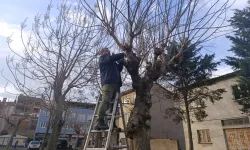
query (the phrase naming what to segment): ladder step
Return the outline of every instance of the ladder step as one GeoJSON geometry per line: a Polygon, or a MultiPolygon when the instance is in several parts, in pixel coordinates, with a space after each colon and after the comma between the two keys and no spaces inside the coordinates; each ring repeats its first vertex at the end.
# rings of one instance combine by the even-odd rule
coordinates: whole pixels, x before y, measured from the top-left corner
{"type": "MultiPolygon", "coordinates": [[[[122,117],[121,115],[118,115],[114,117],[117,118],[115,119],[122,117]]],[[[112,116],[106,116],[111,119],[112,116]]]]}
{"type": "Polygon", "coordinates": [[[91,130],[91,133],[98,133],[105,132],[109,132],[109,130],[91,130]]]}
{"type": "MultiPolygon", "coordinates": [[[[112,116],[112,114],[105,114],[105,116],[112,116]]],[[[98,117],[98,115],[95,115],[95,117],[98,117]]]]}
{"type": "MultiPolygon", "coordinates": [[[[108,103],[112,104],[115,103],[113,102],[115,101],[112,101],[108,103]]],[[[98,101],[98,103],[101,103],[103,101],[98,101]]]]}
{"type": "MultiPolygon", "coordinates": [[[[113,115],[111,114],[106,114],[106,117],[111,117],[113,115]]],[[[123,116],[120,115],[116,115],[118,116],[115,116],[115,118],[119,118],[123,116]]],[[[98,117],[98,115],[95,115],[95,117],[98,117]]]]}
{"type": "MultiPolygon", "coordinates": [[[[125,127],[124,118],[124,114],[120,97],[119,92],[114,93],[116,94],[115,99],[110,99],[108,103],[111,105],[109,106],[114,108],[113,109],[108,111],[105,117],[106,120],[108,125],[110,125],[108,130],[95,130],[94,123],[98,117],[97,112],[98,112],[99,104],[103,102],[101,99],[101,95],[99,96],[96,107],[95,108],[94,115],[92,118],[92,120],[89,129],[84,148],[84,150],[117,150],[125,148],[129,148],[128,147],[127,145],[120,145],[120,146],[117,144],[111,146],[111,139],[113,135],[113,133],[118,134],[116,133],[124,132],[124,129],[114,127],[116,119],[122,118],[123,124],[124,128],[125,127]],[[91,132],[92,134],[97,133],[101,133],[102,135],[100,138],[102,137],[102,139],[98,139],[99,137],[100,136],[95,136],[97,137],[91,139],[91,132]],[[91,143],[89,149],[88,147],[89,141],[94,142],[94,144],[95,145],[92,145],[93,143],[91,143]],[[100,144],[98,140],[102,140],[102,141],[101,145],[106,147],[99,148],[102,147],[99,145],[100,144]],[[100,147],[98,148],[93,146],[97,146],[98,144],[100,147]],[[112,111],[111,113],[109,112],[112,111]],[[120,108],[120,112],[119,110],[120,108]],[[104,143],[105,141],[105,145],[104,143]]],[[[128,145],[127,141],[126,142],[128,145]]]]}
{"type": "Polygon", "coordinates": [[[123,146],[111,146],[112,149],[118,149],[127,148],[127,146],[125,145],[121,145],[123,146]]]}
{"type": "Polygon", "coordinates": [[[116,129],[113,129],[113,133],[118,133],[125,132],[125,131],[120,129],[120,128],[116,129]]]}

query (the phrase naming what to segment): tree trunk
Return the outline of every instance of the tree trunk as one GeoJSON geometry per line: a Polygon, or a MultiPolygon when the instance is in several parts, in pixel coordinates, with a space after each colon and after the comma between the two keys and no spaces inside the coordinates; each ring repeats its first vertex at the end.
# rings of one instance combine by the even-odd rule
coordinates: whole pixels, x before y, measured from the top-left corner
{"type": "Polygon", "coordinates": [[[51,126],[51,116],[52,118],[51,114],[50,112],[50,114],[47,128],[46,129],[45,135],[42,143],[41,150],[44,150],[45,146],[46,138],[47,140],[49,130],[51,126]]]}
{"type": "Polygon", "coordinates": [[[126,134],[127,138],[129,138],[133,140],[133,147],[137,150],[150,150],[150,134],[149,136],[150,122],[151,117],[150,113],[150,109],[152,105],[150,91],[153,84],[154,83],[148,82],[141,82],[140,86],[136,91],[135,105],[131,113],[128,124],[127,125],[127,129],[126,134]]]}
{"type": "Polygon", "coordinates": [[[76,149],[79,137],[79,134],[77,134],[76,143],[73,149],[75,150],[76,149]]]}
{"type": "Polygon", "coordinates": [[[84,134],[84,138],[79,149],[79,150],[83,150],[84,146],[86,141],[87,135],[84,134]]]}
{"type": "Polygon", "coordinates": [[[12,141],[13,143],[13,138],[16,134],[18,130],[19,126],[21,122],[19,119],[18,122],[9,140],[7,146],[5,150],[9,150],[11,143],[12,141]]]}
{"type": "Polygon", "coordinates": [[[192,131],[191,126],[190,114],[189,109],[189,105],[187,99],[186,95],[185,97],[184,95],[185,107],[186,111],[187,125],[188,134],[189,146],[189,150],[194,150],[193,145],[192,131]]]}
{"type": "Polygon", "coordinates": [[[52,122],[52,132],[50,136],[48,145],[47,149],[50,150],[56,150],[57,145],[57,141],[61,133],[62,128],[64,123],[63,120],[62,116],[63,112],[63,101],[64,103],[63,99],[59,99],[56,103],[56,107],[54,120],[52,122]]]}
{"type": "Polygon", "coordinates": [[[135,150],[134,145],[134,144],[133,140],[129,139],[128,140],[129,149],[127,150],[135,150]]]}

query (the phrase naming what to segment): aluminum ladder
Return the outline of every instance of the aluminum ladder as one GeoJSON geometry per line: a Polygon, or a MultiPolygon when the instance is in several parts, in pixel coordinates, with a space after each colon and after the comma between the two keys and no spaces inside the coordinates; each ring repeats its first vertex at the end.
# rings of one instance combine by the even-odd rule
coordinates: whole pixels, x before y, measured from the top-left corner
{"type": "MultiPolygon", "coordinates": [[[[108,121],[109,120],[110,121],[109,125],[109,129],[105,130],[93,130],[94,125],[98,116],[97,115],[98,109],[101,102],[101,95],[99,96],[97,104],[95,108],[94,114],[91,121],[88,133],[83,150],[111,150],[127,148],[128,150],[128,142],[126,137],[126,145],[118,146],[111,146],[110,142],[113,130],[113,126],[114,124],[115,118],[119,119],[121,116],[122,120],[122,122],[125,132],[125,125],[124,114],[119,92],[117,92],[115,96],[115,100],[113,102],[113,109],[111,114],[106,114],[106,118],[109,117],[108,121]],[[89,144],[91,136],[93,137],[94,136],[90,134],[104,134],[104,139],[106,136],[106,141],[104,145],[105,146],[101,146],[96,144],[98,139],[96,138],[91,140],[95,141],[93,142],[95,143],[94,146],[90,147],[89,144]],[[119,112],[117,108],[118,108],[118,104],[120,105],[120,109],[121,115],[117,115],[117,112],[119,112]]],[[[118,142],[117,145],[119,145],[118,142]]],[[[121,130],[120,132],[122,132],[121,130]]]]}

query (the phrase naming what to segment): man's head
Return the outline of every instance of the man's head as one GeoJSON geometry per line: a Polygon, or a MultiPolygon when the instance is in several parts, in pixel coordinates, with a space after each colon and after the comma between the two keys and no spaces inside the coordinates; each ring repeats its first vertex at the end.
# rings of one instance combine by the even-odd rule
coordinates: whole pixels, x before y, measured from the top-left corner
{"type": "Polygon", "coordinates": [[[107,48],[103,48],[100,52],[101,55],[108,54],[110,54],[110,50],[107,48]]]}

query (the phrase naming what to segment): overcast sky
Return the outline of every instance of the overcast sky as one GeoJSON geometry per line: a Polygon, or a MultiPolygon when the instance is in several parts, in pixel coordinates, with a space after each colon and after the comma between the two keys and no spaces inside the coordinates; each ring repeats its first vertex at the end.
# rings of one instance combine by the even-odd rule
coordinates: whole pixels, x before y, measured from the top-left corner
{"type": "MultiPolygon", "coordinates": [[[[4,69],[3,74],[9,76],[10,74],[8,71],[5,60],[8,55],[10,55],[10,51],[6,42],[6,38],[12,34],[12,39],[13,41],[12,46],[16,51],[20,51],[22,46],[20,39],[20,23],[26,18],[28,18],[27,24],[30,25],[32,22],[34,17],[38,12],[43,13],[46,11],[46,8],[50,0],[2,0],[0,6],[0,70],[4,69]]],[[[227,51],[230,47],[231,44],[229,40],[224,37],[220,37],[206,44],[207,48],[203,51],[206,53],[216,53],[216,59],[219,60],[223,58],[227,55],[232,55],[227,51]]],[[[15,95],[12,95],[5,92],[4,88],[7,82],[7,81],[0,76],[0,101],[4,96],[11,100],[15,99],[15,95]]],[[[230,67],[223,64],[218,68],[218,71],[214,73],[214,76],[218,76],[232,71],[230,67]]],[[[247,3],[247,0],[236,0],[236,1],[231,9],[236,9],[235,8],[241,9],[245,7],[247,3]]],[[[15,91],[13,86],[9,85],[7,88],[8,91],[15,91]]],[[[230,10],[228,13],[228,16],[232,16],[234,11],[230,10]]],[[[61,0],[53,0],[54,5],[61,0]]],[[[219,0],[222,1],[227,1],[225,0],[219,0]]],[[[234,0],[229,0],[232,1],[234,0]]]]}

